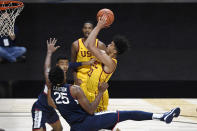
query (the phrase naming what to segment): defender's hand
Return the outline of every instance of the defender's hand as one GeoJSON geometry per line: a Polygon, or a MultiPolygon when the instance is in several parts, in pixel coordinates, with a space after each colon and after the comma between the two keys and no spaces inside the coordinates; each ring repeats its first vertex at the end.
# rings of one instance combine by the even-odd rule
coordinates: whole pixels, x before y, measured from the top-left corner
{"type": "Polygon", "coordinates": [[[53,53],[61,46],[56,46],[55,48],[55,45],[57,41],[54,37],[53,40],[51,37],[48,41],[47,39],[47,49],[48,53],[53,53]]]}
{"type": "Polygon", "coordinates": [[[99,92],[104,93],[109,86],[108,83],[104,82],[103,83],[99,83],[99,84],[98,88],[99,92]]]}

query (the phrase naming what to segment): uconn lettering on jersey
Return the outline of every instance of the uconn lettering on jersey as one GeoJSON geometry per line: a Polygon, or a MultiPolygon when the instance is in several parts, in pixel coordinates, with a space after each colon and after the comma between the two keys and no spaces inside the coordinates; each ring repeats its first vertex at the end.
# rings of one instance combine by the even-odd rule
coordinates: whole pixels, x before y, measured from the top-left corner
{"type": "Polygon", "coordinates": [[[63,87],[61,87],[53,86],[53,90],[56,91],[63,92],[67,92],[67,88],[63,87]]]}

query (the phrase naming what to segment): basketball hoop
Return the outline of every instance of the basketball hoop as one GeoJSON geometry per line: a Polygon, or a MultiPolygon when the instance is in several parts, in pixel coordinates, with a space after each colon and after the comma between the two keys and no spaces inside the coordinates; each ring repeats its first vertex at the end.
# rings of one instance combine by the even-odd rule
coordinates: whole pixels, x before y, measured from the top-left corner
{"type": "Polygon", "coordinates": [[[0,34],[1,38],[3,36],[14,35],[14,26],[16,18],[20,13],[23,9],[24,5],[23,2],[17,1],[0,1],[0,34]]]}

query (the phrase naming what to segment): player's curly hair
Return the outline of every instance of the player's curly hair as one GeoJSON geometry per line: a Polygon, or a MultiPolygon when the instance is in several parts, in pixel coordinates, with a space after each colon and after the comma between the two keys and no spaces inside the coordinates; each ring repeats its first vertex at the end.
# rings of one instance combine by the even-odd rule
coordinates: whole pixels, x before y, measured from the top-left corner
{"type": "Polygon", "coordinates": [[[49,73],[49,79],[52,85],[54,86],[58,86],[63,84],[64,80],[64,73],[62,69],[60,67],[56,66],[52,68],[49,73]]]}
{"type": "Polygon", "coordinates": [[[113,37],[113,41],[115,44],[116,49],[118,53],[118,55],[122,54],[126,51],[127,51],[129,47],[129,43],[128,39],[123,36],[119,35],[117,35],[113,37]]]}

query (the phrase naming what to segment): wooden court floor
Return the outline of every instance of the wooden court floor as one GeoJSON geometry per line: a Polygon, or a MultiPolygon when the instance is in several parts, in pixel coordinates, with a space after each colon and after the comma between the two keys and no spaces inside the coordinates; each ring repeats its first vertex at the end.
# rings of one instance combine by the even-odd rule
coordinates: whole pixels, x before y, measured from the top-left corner
{"type": "MultiPolygon", "coordinates": [[[[118,128],[122,131],[197,131],[197,99],[110,99],[109,106],[109,110],[115,111],[116,110],[139,110],[152,112],[157,113],[162,113],[171,109],[172,108],[179,106],[181,109],[181,116],[178,118],[174,119],[172,123],[170,124],[165,124],[164,122],[158,121],[132,121],[130,120],[117,124],[116,128],[118,128]]],[[[0,99],[0,128],[1,128],[5,129],[5,131],[31,131],[32,122],[31,113],[31,107],[33,103],[36,99],[0,99]]],[[[64,131],[68,131],[70,129],[68,125],[62,117],[60,117],[61,121],[63,125],[64,131]]],[[[51,128],[47,125],[47,130],[50,131],[51,128]]]]}

